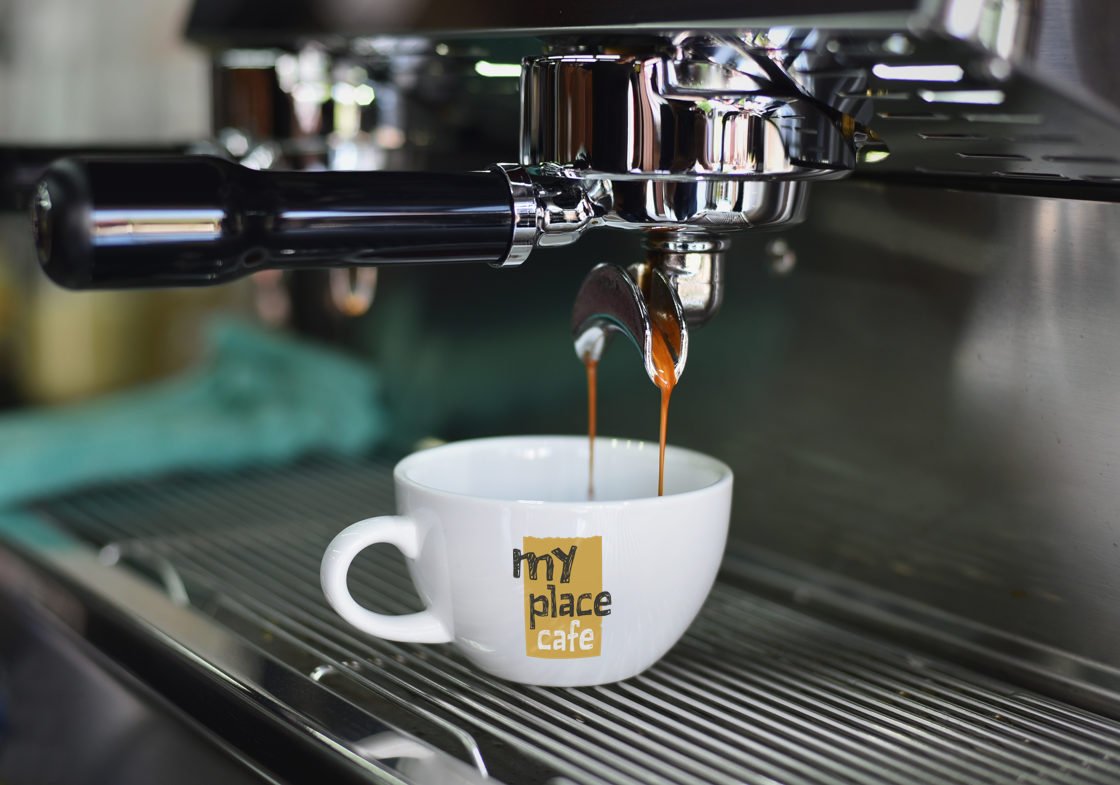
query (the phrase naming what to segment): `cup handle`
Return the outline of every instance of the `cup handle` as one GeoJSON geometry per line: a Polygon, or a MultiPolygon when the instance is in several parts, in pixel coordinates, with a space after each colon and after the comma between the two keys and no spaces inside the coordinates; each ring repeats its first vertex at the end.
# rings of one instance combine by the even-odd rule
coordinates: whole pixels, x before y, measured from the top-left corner
{"type": "Polygon", "coordinates": [[[374,612],[357,603],[348,591],[346,581],[349,568],[354,558],[365,548],[378,543],[386,543],[397,547],[406,558],[415,559],[419,553],[420,536],[416,523],[406,516],[379,516],[354,523],[338,534],[328,546],[322,561],[320,575],[322,588],[331,607],[345,620],[355,627],[374,636],[390,640],[423,643],[440,643],[453,641],[451,633],[429,608],[412,614],[390,615],[374,612]]]}

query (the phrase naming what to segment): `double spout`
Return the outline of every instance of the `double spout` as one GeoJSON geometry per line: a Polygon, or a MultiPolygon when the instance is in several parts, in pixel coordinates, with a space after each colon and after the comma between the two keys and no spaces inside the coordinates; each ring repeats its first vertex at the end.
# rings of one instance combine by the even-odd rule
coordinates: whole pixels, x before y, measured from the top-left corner
{"type": "Polygon", "coordinates": [[[649,269],[648,265],[636,265],[626,268],[611,264],[600,264],[593,268],[584,281],[577,295],[572,318],[572,333],[576,355],[586,363],[597,363],[615,337],[622,335],[639,350],[647,376],[657,385],[674,384],[683,372],[687,357],[688,334],[679,299],[661,271],[649,269]]]}
{"type": "Polygon", "coordinates": [[[667,232],[647,235],[645,261],[625,267],[602,263],[592,269],[577,292],[572,314],[571,327],[575,351],[580,359],[597,363],[614,338],[621,335],[639,351],[644,369],[652,382],[659,387],[665,383],[665,375],[671,370],[673,384],[682,376],[687,361],[689,329],[706,323],[717,311],[722,300],[722,272],[727,240],[720,237],[667,232]],[[666,351],[672,368],[666,368],[665,357],[658,354],[659,346],[666,351]]]}

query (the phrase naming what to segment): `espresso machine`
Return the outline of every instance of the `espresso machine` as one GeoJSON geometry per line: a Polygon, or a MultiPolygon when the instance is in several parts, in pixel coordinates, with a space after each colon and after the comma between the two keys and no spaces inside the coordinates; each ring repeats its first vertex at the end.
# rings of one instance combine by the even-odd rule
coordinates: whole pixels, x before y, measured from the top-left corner
{"type": "MultiPolygon", "coordinates": [[[[653,331],[668,332],[677,376],[670,440],[722,458],[737,473],[731,535],[720,578],[694,627],[663,661],[633,680],[597,688],[527,688],[480,675],[450,650],[370,639],[343,628],[320,597],[315,571],[323,545],[348,521],[393,510],[390,456],[307,456],[294,464],[122,482],[29,503],[21,530],[0,533],[4,619],[51,632],[181,729],[227,779],[277,781],[586,783],[1112,782],[1120,778],[1120,390],[1119,275],[1110,250],[1120,241],[1120,95],[1111,40],[1120,11],[1093,0],[878,0],[670,4],[467,5],[436,0],[422,5],[195,3],[186,34],[213,53],[214,136],[187,156],[66,156],[28,192],[38,258],[50,279],[74,289],[204,286],[252,276],[255,287],[285,286],[300,328],[375,358],[395,398],[421,409],[405,439],[582,429],[582,357],[602,358],[601,432],[650,437],[653,331]]],[[[374,553],[353,593],[385,613],[419,608],[398,554],[374,553]]]]}

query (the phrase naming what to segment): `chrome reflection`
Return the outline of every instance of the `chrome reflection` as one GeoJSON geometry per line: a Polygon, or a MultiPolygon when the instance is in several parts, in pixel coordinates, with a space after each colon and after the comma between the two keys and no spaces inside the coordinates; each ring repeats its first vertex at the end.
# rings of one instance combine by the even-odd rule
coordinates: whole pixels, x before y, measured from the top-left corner
{"type": "Polygon", "coordinates": [[[216,209],[185,209],[163,210],[131,209],[114,209],[110,210],[95,210],[91,212],[91,233],[94,245],[104,246],[156,244],[161,243],[217,241],[221,236],[224,211],[216,209]]]}
{"type": "Polygon", "coordinates": [[[395,769],[419,785],[475,785],[490,781],[481,753],[474,758],[474,767],[442,753],[433,747],[416,739],[394,731],[387,731],[358,740],[354,745],[354,752],[368,760],[376,762],[396,761],[395,769]]]}
{"type": "Polygon", "coordinates": [[[688,53],[670,59],[662,56],[562,55],[538,58],[527,62],[523,78],[521,163],[528,165],[552,162],[575,169],[582,176],[747,176],[755,178],[836,176],[855,166],[855,148],[836,114],[801,92],[791,78],[771,61],[764,68],[754,59],[766,56],[746,51],[731,65],[704,59],[704,53],[688,53]]]}

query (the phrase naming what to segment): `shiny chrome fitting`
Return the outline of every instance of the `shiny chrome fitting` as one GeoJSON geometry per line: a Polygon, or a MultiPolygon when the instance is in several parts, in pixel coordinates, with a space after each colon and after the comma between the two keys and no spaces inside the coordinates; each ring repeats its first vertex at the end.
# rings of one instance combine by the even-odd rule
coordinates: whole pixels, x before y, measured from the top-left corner
{"type": "Polygon", "coordinates": [[[504,259],[490,265],[497,268],[515,267],[523,263],[536,245],[540,229],[540,209],[534,184],[527,171],[521,165],[506,163],[493,165],[492,169],[505,177],[509,185],[514,219],[510,247],[504,259]]]}
{"type": "Polygon", "coordinates": [[[710,60],[707,51],[682,49],[676,57],[608,54],[546,56],[527,61],[523,72],[521,164],[528,166],[550,163],[573,167],[582,178],[691,180],[702,178],[802,179],[843,176],[855,166],[855,147],[843,132],[836,114],[804,94],[790,77],[762,54],[744,51],[730,64],[710,60]]]}
{"type": "Polygon", "coordinates": [[[493,170],[502,173],[509,185],[514,217],[510,249],[505,259],[491,266],[508,267],[520,265],[536,246],[561,246],[573,243],[590,227],[601,225],[610,201],[610,183],[588,183],[561,176],[555,169],[542,168],[531,176],[528,170],[517,164],[504,163],[493,166],[493,170]]]}
{"type": "Polygon", "coordinates": [[[646,234],[647,263],[653,268],[661,271],[678,296],[683,316],[689,327],[698,327],[706,323],[718,312],[723,300],[723,278],[724,260],[731,241],[725,235],[697,234],[671,232],[646,234]]]}

